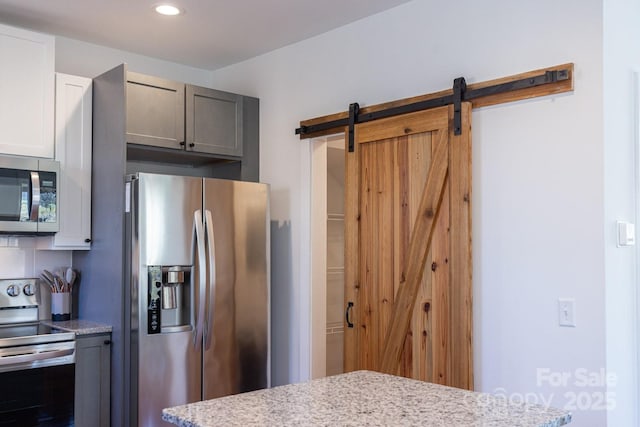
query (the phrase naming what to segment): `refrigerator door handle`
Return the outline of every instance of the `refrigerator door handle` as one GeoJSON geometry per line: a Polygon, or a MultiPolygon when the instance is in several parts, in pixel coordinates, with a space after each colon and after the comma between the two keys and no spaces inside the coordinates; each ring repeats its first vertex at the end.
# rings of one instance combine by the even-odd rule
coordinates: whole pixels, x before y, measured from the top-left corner
{"type": "Polygon", "coordinates": [[[213,334],[213,328],[216,287],[216,269],[215,246],[215,237],[211,210],[205,210],[205,228],[207,235],[207,249],[209,264],[209,303],[207,313],[207,321],[205,327],[205,350],[208,350],[211,346],[213,334]]]}
{"type": "Polygon", "coordinates": [[[198,270],[197,291],[199,294],[199,298],[197,316],[195,320],[196,326],[193,343],[196,350],[198,349],[202,342],[205,313],[206,285],[206,275],[205,242],[201,209],[194,212],[194,223],[193,227],[195,239],[195,248],[197,255],[198,264],[197,266],[198,270]]]}

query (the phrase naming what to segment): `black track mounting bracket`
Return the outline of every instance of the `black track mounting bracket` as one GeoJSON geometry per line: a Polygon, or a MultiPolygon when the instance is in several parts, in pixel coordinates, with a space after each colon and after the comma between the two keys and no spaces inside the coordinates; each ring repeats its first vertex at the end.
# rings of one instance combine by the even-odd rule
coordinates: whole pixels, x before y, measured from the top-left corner
{"type": "Polygon", "coordinates": [[[349,105],[349,112],[348,135],[348,152],[354,152],[355,142],[355,126],[358,122],[358,117],[360,108],[358,103],[353,103],[349,105]]]}
{"type": "Polygon", "coordinates": [[[454,127],[454,135],[461,135],[462,131],[462,122],[461,115],[462,103],[467,86],[466,87],[466,82],[464,77],[461,77],[454,79],[453,90],[454,121],[453,125],[454,127]]]}

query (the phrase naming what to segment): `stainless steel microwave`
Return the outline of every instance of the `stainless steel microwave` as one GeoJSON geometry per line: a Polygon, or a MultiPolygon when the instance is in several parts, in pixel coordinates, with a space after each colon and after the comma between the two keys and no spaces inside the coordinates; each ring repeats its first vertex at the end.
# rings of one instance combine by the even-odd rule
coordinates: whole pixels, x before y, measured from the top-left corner
{"type": "Polygon", "coordinates": [[[59,230],[58,209],[58,186],[60,169],[59,162],[51,160],[5,156],[0,156],[0,234],[53,234],[59,230]]]}

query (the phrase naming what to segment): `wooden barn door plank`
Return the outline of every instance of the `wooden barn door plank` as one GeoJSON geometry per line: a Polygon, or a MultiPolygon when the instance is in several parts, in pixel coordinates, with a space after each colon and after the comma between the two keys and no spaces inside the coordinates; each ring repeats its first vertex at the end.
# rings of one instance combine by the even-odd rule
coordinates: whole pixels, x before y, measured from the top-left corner
{"type": "MultiPolygon", "coordinates": [[[[405,176],[405,180],[398,186],[405,190],[403,194],[404,203],[399,207],[407,213],[403,217],[400,242],[396,245],[399,255],[398,269],[400,278],[396,291],[399,287],[400,281],[404,282],[404,269],[407,264],[406,253],[417,214],[420,201],[431,162],[432,146],[432,132],[411,135],[405,139],[407,149],[404,155],[405,161],[398,163],[399,175],[405,176]]],[[[427,381],[432,381],[433,352],[432,345],[432,317],[431,313],[432,295],[432,274],[424,274],[430,271],[433,255],[431,250],[427,257],[423,275],[416,299],[416,306],[413,311],[410,329],[405,340],[405,346],[403,352],[403,366],[400,371],[401,375],[427,381]]],[[[399,143],[399,149],[406,145],[399,143]]]]}
{"type": "MultiPolygon", "coordinates": [[[[450,377],[447,385],[468,389],[473,389],[472,356],[472,285],[471,196],[472,187],[471,170],[471,106],[467,103],[462,104],[462,123],[464,128],[461,135],[457,136],[450,132],[449,171],[450,193],[450,222],[456,226],[451,228],[450,243],[450,260],[449,265],[450,283],[457,285],[450,288],[450,326],[455,333],[451,334],[450,352],[458,357],[451,358],[450,377]]],[[[450,115],[454,114],[451,106],[450,115]]]]}

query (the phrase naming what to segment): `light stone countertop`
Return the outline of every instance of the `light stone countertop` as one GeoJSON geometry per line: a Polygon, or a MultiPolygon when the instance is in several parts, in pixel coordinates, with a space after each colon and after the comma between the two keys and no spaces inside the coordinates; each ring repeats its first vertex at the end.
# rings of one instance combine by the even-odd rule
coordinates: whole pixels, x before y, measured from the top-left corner
{"type": "Polygon", "coordinates": [[[77,335],[84,335],[104,333],[112,333],[112,326],[86,320],[74,319],[75,320],[61,321],[40,321],[44,324],[63,331],[73,332],[77,335]]]}
{"type": "Polygon", "coordinates": [[[357,371],[302,383],[277,387],[164,409],[162,413],[163,420],[184,427],[235,426],[425,426],[485,427],[557,427],[568,423],[572,420],[569,412],[537,405],[513,404],[495,396],[368,371],[357,371]]]}

